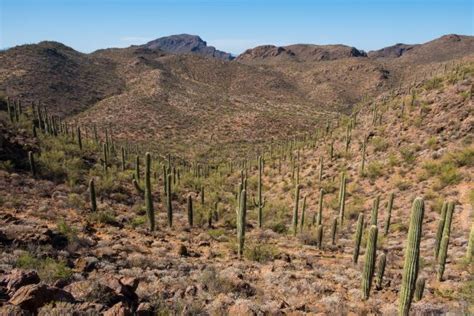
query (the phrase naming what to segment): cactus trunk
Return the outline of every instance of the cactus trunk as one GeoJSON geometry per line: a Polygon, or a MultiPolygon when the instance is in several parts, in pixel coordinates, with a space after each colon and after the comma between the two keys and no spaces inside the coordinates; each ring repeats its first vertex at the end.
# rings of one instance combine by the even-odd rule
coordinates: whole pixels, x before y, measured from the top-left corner
{"type": "Polygon", "coordinates": [[[155,230],[155,218],[153,205],[153,201],[151,191],[151,182],[150,178],[151,174],[151,157],[150,153],[146,153],[145,176],[145,196],[146,210],[148,218],[150,228],[150,232],[155,230]]]}
{"type": "Polygon", "coordinates": [[[375,264],[376,252],[376,247],[378,230],[376,226],[372,225],[370,228],[368,233],[367,246],[365,257],[364,268],[362,278],[362,297],[365,301],[369,298],[371,285],[373,277],[375,264]]]}
{"type": "Polygon", "coordinates": [[[420,245],[424,212],[424,202],[422,198],[416,198],[412,205],[410,224],[408,234],[408,239],[405,254],[404,268],[400,293],[398,314],[401,316],[408,316],[414,293],[418,273],[419,263],[420,245]]]}
{"type": "Polygon", "coordinates": [[[358,217],[357,226],[354,241],[355,242],[353,256],[353,263],[357,264],[359,255],[360,247],[362,236],[364,224],[364,214],[360,213],[358,217]]]}

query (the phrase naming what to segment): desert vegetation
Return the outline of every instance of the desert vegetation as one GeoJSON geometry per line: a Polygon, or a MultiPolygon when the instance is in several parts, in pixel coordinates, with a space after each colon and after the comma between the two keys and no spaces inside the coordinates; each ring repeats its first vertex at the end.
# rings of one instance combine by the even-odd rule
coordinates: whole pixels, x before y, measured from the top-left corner
{"type": "Polygon", "coordinates": [[[198,314],[260,314],[297,313],[356,314],[473,313],[473,180],[474,162],[472,89],[474,77],[473,60],[462,60],[416,80],[371,97],[361,99],[349,113],[339,112],[326,117],[317,116],[313,127],[285,138],[264,137],[254,144],[248,141],[236,155],[231,145],[193,156],[193,150],[171,137],[158,146],[117,134],[116,127],[59,115],[37,100],[6,97],[1,99],[0,220],[0,305],[4,313],[34,312],[41,315],[66,314],[72,311],[93,314],[135,313],[139,315],[198,314]]]}

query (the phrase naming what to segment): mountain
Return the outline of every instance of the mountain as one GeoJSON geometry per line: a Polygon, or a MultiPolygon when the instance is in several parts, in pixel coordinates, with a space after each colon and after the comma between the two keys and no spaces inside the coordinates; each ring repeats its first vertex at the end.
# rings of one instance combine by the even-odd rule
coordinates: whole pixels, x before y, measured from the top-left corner
{"type": "Polygon", "coordinates": [[[411,45],[399,43],[392,46],[386,47],[379,50],[372,51],[368,52],[368,56],[372,58],[396,58],[401,56],[405,53],[417,46],[418,45],[411,45]]]}
{"type": "MultiPolygon", "coordinates": [[[[242,142],[250,144],[307,132],[311,128],[323,127],[326,118],[350,113],[356,104],[367,98],[372,98],[395,88],[405,89],[444,69],[473,55],[474,37],[451,35],[415,46],[396,58],[372,57],[353,47],[342,45],[316,45],[262,46],[247,51],[231,61],[185,52],[192,50],[186,45],[176,45],[177,53],[169,52],[171,45],[158,44],[104,49],[86,55],[60,43],[50,42],[19,46],[0,52],[0,94],[30,102],[40,102],[53,113],[72,121],[89,122],[114,126],[117,139],[134,138],[137,142],[150,143],[169,149],[188,148],[194,154],[208,155],[226,145],[242,149],[242,142]]],[[[237,149],[225,154],[240,155],[237,149]]],[[[179,35],[170,38],[183,38],[179,35]]]]}
{"type": "Polygon", "coordinates": [[[245,62],[248,61],[253,61],[266,60],[272,58],[276,58],[279,60],[291,60],[301,62],[318,61],[333,60],[351,57],[363,57],[367,56],[366,53],[355,48],[343,45],[321,45],[299,44],[284,46],[263,45],[247,50],[236,58],[236,60],[245,62]]]}
{"type": "Polygon", "coordinates": [[[59,115],[70,115],[81,111],[93,105],[100,100],[120,92],[124,85],[123,81],[115,75],[115,64],[108,59],[98,58],[93,55],[80,53],[60,43],[47,41],[36,44],[22,45],[0,52],[0,91],[5,95],[30,101],[37,100],[59,115]]]}
{"type": "Polygon", "coordinates": [[[214,47],[210,46],[198,36],[186,34],[181,34],[158,38],[152,41],[151,41],[143,46],[150,49],[158,49],[168,53],[185,54],[193,54],[225,60],[232,60],[233,58],[230,53],[223,52],[218,50],[214,47]]]}

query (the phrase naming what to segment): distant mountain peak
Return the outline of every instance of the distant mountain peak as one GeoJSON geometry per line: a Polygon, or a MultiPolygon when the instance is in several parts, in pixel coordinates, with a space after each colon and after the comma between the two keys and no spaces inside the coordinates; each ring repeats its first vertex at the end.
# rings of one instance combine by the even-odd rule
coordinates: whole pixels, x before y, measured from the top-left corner
{"type": "Polygon", "coordinates": [[[200,36],[187,34],[178,34],[159,38],[151,41],[144,45],[146,48],[153,49],[158,49],[168,53],[183,54],[194,54],[224,60],[232,60],[233,58],[231,54],[218,50],[212,46],[208,46],[206,41],[202,40],[200,36]]]}

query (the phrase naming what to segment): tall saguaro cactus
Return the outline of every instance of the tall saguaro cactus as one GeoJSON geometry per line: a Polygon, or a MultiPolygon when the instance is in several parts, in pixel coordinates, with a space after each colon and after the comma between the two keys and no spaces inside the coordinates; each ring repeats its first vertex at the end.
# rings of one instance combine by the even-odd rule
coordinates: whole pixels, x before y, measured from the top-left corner
{"type": "Polygon", "coordinates": [[[385,270],[386,262],[386,255],[387,254],[383,253],[379,256],[377,263],[377,267],[376,284],[376,288],[378,289],[382,289],[383,278],[385,270]]]}
{"type": "Polygon", "coordinates": [[[354,246],[353,259],[353,263],[357,263],[359,255],[360,247],[362,236],[364,224],[364,214],[360,213],[358,217],[357,225],[356,230],[354,241],[355,245],[354,246]]]}
{"type": "Polygon", "coordinates": [[[239,208],[237,216],[237,226],[238,248],[238,254],[239,258],[242,258],[243,253],[244,249],[245,235],[246,217],[246,191],[244,188],[240,193],[240,197],[239,208]]]}
{"type": "Polygon", "coordinates": [[[94,181],[92,178],[89,182],[89,191],[90,197],[91,211],[96,213],[97,209],[96,194],[94,181]]]}
{"type": "Polygon", "coordinates": [[[384,235],[386,236],[388,235],[391,219],[391,215],[393,206],[394,198],[395,196],[393,192],[391,193],[390,193],[388,202],[387,207],[387,215],[385,223],[384,231],[384,235]]]}
{"type": "Polygon", "coordinates": [[[171,183],[171,174],[168,174],[167,176],[167,180],[166,184],[167,184],[166,196],[167,210],[168,226],[172,228],[173,218],[172,200],[171,183]]]}
{"type": "Polygon", "coordinates": [[[363,176],[365,172],[365,166],[366,148],[366,138],[364,138],[362,148],[362,159],[360,171],[361,176],[363,176]]]}
{"type": "Polygon", "coordinates": [[[262,228],[263,222],[263,209],[265,205],[265,201],[263,198],[262,193],[262,189],[263,183],[262,185],[263,167],[263,160],[261,156],[259,156],[258,159],[258,194],[258,199],[255,203],[255,204],[258,209],[258,224],[259,228],[262,228]]]}
{"type": "Polygon", "coordinates": [[[33,152],[31,151],[29,151],[28,154],[30,169],[31,172],[33,177],[36,177],[36,165],[33,152]]]}
{"type": "Polygon", "coordinates": [[[408,234],[408,239],[405,254],[404,270],[403,273],[399,301],[399,310],[398,312],[400,316],[407,316],[409,312],[413,297],[418,274],[419,264],[420,245],[424,212],[424,203],[423,199],[418,197],[414,200],[411,212],[410,224],[408,234]]]}
{"type": "Polygon", "coordinates": [[[373,204],[371,215],[371,225],[377,225],[378,219],[378,212],[380,201],[380,195],[379,195],[374,199],[373,204]]]}
{"type": "Polygon", "coordinates": [[[299,184],[298,183],[295,188],[295,197],[293,215],[293,221],[292,219],[293,227],[293,233],[296,237],[297,232],[298,218],[299,201],[300,189],[299,184]]]}
{"type": "Polygon", "coordinates": [[[376,226],[372,225],[370,228],[368,233],[367,246],[365,257],[364,268],[362,278],[362,296],[365,301],[369,298],[370,290],[374,272],[376,253],[376,247],[378,230],[376,226]]]}
{"type": "Polygon", "coordinates": [[[322,224],[323,208],[324,190],[322,189],[320,189],[320,194],[318,208],[318,212],[317,217],[316,224],[320,225],[322,224]]]}
{"type": "Polygon", "coordinates": [[[438,224],[436,233],[435,238],[434,252],[434,256],[435,260],[438,258],[439,250],[441,244],[441,240],[443,236],[443,232],[446,220],[447,207],[448,203],[445,201],[442,206],[440,217],[438,224]]]}
{"type": "Polygon", "coordinates": [[[341,177],[341,183],[339,199],[339,221],[342,227],[344,219],[345,208],[346,192],[346,178],[344,174],[342,174],[341,177]]]}
{"type": "Polygon", "coordinates": [[[150,228],[150,232],[155,230],[155,216],[154,212],[152,195],[151,190],[151,179],[150,181],[151,173],[151,157],[150,153],[147,152],[145,155],[145,197],[146,209],[150,228]]]}
{"type": "Polygon", "coordinates": [[[474,221],[471,226],[471,227],[468,244],[466,255],[466,259],[468,263],[471,263],[474,255],[474,221]]]}
{"type": "Polygon", "coordinates": [[[193,201],[191,195],[188,195],[187,201],[187,205],[188,221],[189,226],[192,227],[193,225],[193,201]]]}

